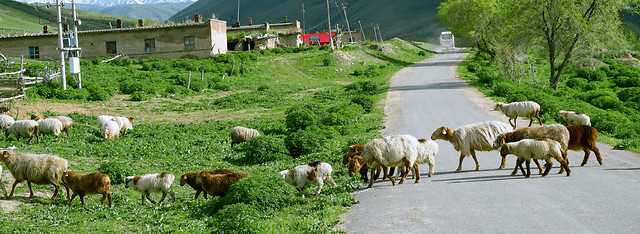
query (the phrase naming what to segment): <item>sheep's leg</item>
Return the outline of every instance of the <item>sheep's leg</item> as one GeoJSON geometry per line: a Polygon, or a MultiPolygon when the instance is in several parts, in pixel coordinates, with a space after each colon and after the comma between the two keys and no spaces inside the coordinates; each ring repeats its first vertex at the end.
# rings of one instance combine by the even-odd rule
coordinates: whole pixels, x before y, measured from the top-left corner
{"type": "Polygon", "coordinates": [[[404,175],[401,178],[399,184],[403,184],[403,183],[406,179],[408,175],[409,171],[411,171],[413,164],[409,163],[410,162],[405,162],[405,167],[406,167],[404,175]]]}
{"type": "Polygon", "coordinates": [[[32,191],[32,189],[31,184],[29,180],[27,180],[28,187],[30,191],[30,197],[28,198],[32,198],[34,195],[32,191]]]}
{"type": "Polygon", "coordinates": [[[539,170],[539,174],[543,174],[543,170],[537,159],[535,159],[533,160],[536,165],[537,166],[539,170]]]}
{"type": "Polygon", "coordinates": [[[322,178],[316,177],[316,179],[315,180],[318,185],[316,188],[316,190],[315,195],[319,195],[323,187],[323,180],[322,178]]]}
{"type": "Polygon", "coordinates": [[[506,155],[502,157],[501,163],[498,169],[504,169],[506,165],[506,155]]]}
{"type": "Polygon", "coordinates": [[[389,170],[389,174],[388,172],[389,176],[393,176],[395,173],[396,167],[390,167],[389,170]]]}
{"type": "Polygon", "coordinates": [[[461,153],[459,161],[459,165],[455,172],[457,173],[461,171],[461,167],[463,160],[465,157],[465,155],[461,153]]]}
{"type": "Polygon", "coordinates": [[[167,193],[168,192],[164,192],[161,194],[163,194],[161,198],[158,203],[162,203],[166,197],[167,193]]]}
{"type": "Polygon", "coordinates": [[[567,176],[570,176],[570,172],[571,172],[568,165],[568,160],[567,160],[560,158],[556,158],[556,160],[560,162],[561,166],[561,168],[565,169],[567,173],[567,176]]]}
{"type": "MultiPolygon", "coordinates": [[[[392,183],[392,185],[395,185],[396,181],[396,180],[388,175],[388,171],[386,166],[382,166],[383,168],[384,176],[388,178],[389,178],[392,183]]],[[[372,182],[371,183],[372,185],[372,182]]]]}
{"type": "Polygon", "coordinates": [[[67,128],[66,131],[65,129],[66,137],[69,137],[69,131],[67,128]]]}
{"type": "Polygon", "coordinates": [[[518,158],[518,166],[520,169],[524,177],[525,176],[526,178],[526,173],[522,165],[523,164],[525,160],[521,158],[518,158]]]}
{"type": "MultiPolygon", "coordinates": [[[[380,167],[376,167],[375,169],[375,173],[376,174],[372,175],[372,179],[375,180],[377,180],[378,179],[380,175],[381,169],[380,167]]],[[[386,176],[382,178],[384,179],[383,180],[387,177],[386,176]]]]}
{"type": "Polygon", "coordinates": [[[590,150],[586,148],[583,148],[583,150],[585,154],[584,158],[583,159],[583,163],[582,161],[581,166],[583,166],[587,164],[589,158],[590,152],[590,150]]]}
{"type": "Polygon", "coordinates": [[[527,159],[526,162],[527,172],[525,176],[525,178],[529,178],[530,176],[530,159],[527,159]]]}
{"type": "Polygon", "coordinates": [[[542,126],[543,125],[539,116],[535,116],[539,122],[540,125],[542,126]]]}
{"type": "Polygon", "coordinates": [[[594,152],[598,162],[599,162],[600,165],[604,164],[603,163],[603,161],[600,154],[599,150],[595,145],[595,143],[591,148],[590,150],[594,152]]]}
{"type": "Polygon", "coordinates": [[[109,192],[107,192],[107,196],[109,204],[110,209],[112,206],[112,194],[109,192]]]}
{"type": "Polygon", "coordinates": [[[471,150],[471,154],[473,159],[474,159],[476,165],[476,169],[474,170],[479,171],[480,167],[479,163],[476,157],[475,152],[474,150],[471,150]]]}
{"type": "MultiPolygon", "coordinates": [[[[79,195],[80,200],[82,205],[84,205],[84,195],[79,195]]],[[[104,204],[104,200],[103,198],[103,202],[104,204]]]]}
{"type": "MultiPolygon", "coordinates": [[[[430,157],[427,162],[428,162],[429,168],[429,172],[428,177],[429,177],[433,176],[434,172],[435,162],[434,157],[430,157]]],[[[421,174],[417,173],[415,173],[419,175],[421,174]]]]}
{"type": "Polygon", "coordinates": [[[53,196],[52,195],[51,200],[55,200],[56,199],[60,189],[60,186],[58,184],[54,183],[51,184],[55,187],[55,190],[53,196]]]}
{"type": "Polygon", "coordinates": [[[533,123],[534,119],[533,117],[530,117],[530,122],[528,126],[529,127],[531,127],[532,123],[533,123]]]}
{"type": "Polygon", "coordinates": [[[515,124],[511,122],[512,120],[510,117],[508,121],[511,126],[515,129],[515,124]]]}
{"type": "Polygon", "coordinates": [[[543,171],[542,176],[543,177],[547,175],[548,175],[548,174],[551,169],[553,164],[551,160],[549,159],[544,160],[546,161],[544,173],[543,171]]]}
{"type": "Polygon", "coordinates": [[[70,202],[68,203],[72,203],[73,199],[75,199],[75,197],[79,194],[74,193],[69,200],[70,202]]]}
{"type": "Polygon", "coordinates": [[[4,186],[4,183],[2,183],[2,176],[0,173],[0,188],[2,189],[4,197],[8,197],[7,194],[6,190],[4,186]]]}
{"type": "Polygon", "coordinates": [[[150,193],[143,193],[143,204],[144,202],[144,198],[148,199],[152,204],[156,204],[156,202],[150,198],[150,193]]]}
{"type": "MultiPolygon", "coordinates": [[[[371,179],[370,177],[368,188],[371,188],[373,184],[373,181],[375,180],[373,180],[375,168],[371,167],[373,168],[370,168],[370,175],[371,179]]],[[[394,180],[390,178],[391,179],[393,184],[395,185],[395,181],[394,180]]]]}
{"type": "MultiPolygon", "coordinates": [[[[517,174],[518,167],[520,166],[520,168],[522,168],[521,165],[521,159],[519,158],[517,158],[516,163],[514,169],[511,174],[512,176],[517,174]]],[[[523,174],[525,174],[524,172],[523,170],[523,174]]]]}
{"type": "Polygon", "coordinates": [[[172,191],[169,191],[170,196],[171,194],[172,202],[175,202],[175,192],[171,190],[172,191]]]}
{"type": "Polygon", "coordinates": [[[12,189],[10,193],[9,198],[13,196],[15,188],[18,183],[22,182],[22,180],[15,180],[13,186],[12,184],[12,189]]]}
{"type": "MultiPolygon", "coordinates": [[[[203,190],[197,190],[195,195],[194,200],[198,200],[197,199],[199,195],[202,191],[203,190]]],[[[206,197],[206,192],[204,196],[206,198],[204,199],[208,199],[206,197]]]]}
{"type": "Polygon", "coordinates": [[[421,180],[420,179],[419,167],[417,163],[414,163],[414,167],[413,165],[415,178],[415,183],[417,183],[421,180]]]}
{"type": "MultiPolygon", "coordinates": [[[[566,162],[567,166],[569,164],[568,155],[567,157],[567,152],[565,151],[563,152],[562,153],[562,159],[566,162]]],[[[562,174],[565,170],[565,168],[561,166],[560,168],[560,172],[559,170],[558,174],[562,174]]]]}
{"type": "Polygon", "coordinates": [[[333,185],[335,188],[337,185],[331,176],[332,175],[328,175],[326,179],[327,179],[327,181],[333,185]]]}
{"type": "Polygon", "coordinates": [[[106,193],[103,193],[103,196],[101,200],[101,204],[104,204],[107,198],[108,194],[108,192],[104,192],[106,193]]]}

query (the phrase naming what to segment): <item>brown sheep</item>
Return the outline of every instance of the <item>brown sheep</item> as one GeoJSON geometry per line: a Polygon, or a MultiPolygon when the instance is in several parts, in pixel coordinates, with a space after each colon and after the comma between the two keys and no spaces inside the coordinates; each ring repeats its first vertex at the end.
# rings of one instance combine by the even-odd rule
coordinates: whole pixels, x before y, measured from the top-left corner
{"type": "MultiPolygon", "coordinates": [[[[196,183],[197,174],[201,173],[210,174],[230,174],[235,172],[233,170],[225,169],[218,169],[220,170],[206,171],[192,172],[188,172],[182,175],[180,181],[180,186],[184,186],[185,183],[189,185],[191,187],[196,191],[195,198],[193,199],[197,199],[200,193],[204,191],[201,185],[202,184],[196,183]]],[[[204,199],[208,199],[206,191],[203,195],[204,199]]]]}
{"type": "Polygon", "coordinates": [[[109,202],[109,207],[112,207],[112,196],[110,191],[110,187],[111,181],[108,175],[102,173],[84,174],[77,173],[70,171],[66,171],[64,176],[62,178],[63,182],[69,187],[74,194],[70,197],[67,193],[69,199],[71,203],[76,196],[80,197],[81,204],[84,205],[84,196],[87,194],[102,194],[103,196],[100,204],[104,204],[107,197],[109,202]]]}
{"type": "Polygon", "coordinates": [[[583,161],[580,166],[586,165],[590,154],[590,150],[594,152],[598,161],[601,166],[603,164],[602,159],[599,150],[596,145],[596,142],[598,137],[598,133],[596,129],[590,126],[586,125],[572,125],[566,127],[569,132],[570,136],[568,145],[568,149],[574,151],[578,151],[582,150],[585,154],[583,161]]]}
{"type": "Polygon", "coordinates": [[[199,173],[196,177],[196,183],[200,184],[205,192],[213,197],[218,196],[225,196],[228,192],[230,186],[235,183],[242,178],[247,178],[251,175],[241,173],[221,174],[213,174],[199,173]]]}
{"type": "Polygon", "coordinates": [[[36,112],[32,114],[31,113],[30,119],[33,120],[37,121],[43,119],[45,119],[45,117],[42,113],[36,112]]]}

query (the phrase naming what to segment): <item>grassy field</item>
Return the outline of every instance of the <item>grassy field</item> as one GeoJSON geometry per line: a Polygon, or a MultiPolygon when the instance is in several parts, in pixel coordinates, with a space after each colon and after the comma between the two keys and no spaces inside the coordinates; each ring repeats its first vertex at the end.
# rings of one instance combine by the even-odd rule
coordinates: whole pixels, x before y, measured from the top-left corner
{"type": "Polygon", "coordinates": [[[51,192],[46,185],[33,185],[37,197],[29,200],[27,186],[23,183],[16,187],[17,196],[10,200],[0,200],[5,208],[6,201],[19,205],[14,209],[4,211],[0,218],[0,232],[155,232],[273,233],[330,232],[339,215],[355,202],[350,192],[361,184],[356,178],[349,177],[345,166],[341,165],[341,156],[351,144],[362,143],[379,136],[383,125],[383,102],[390,77],[394,72],[411,63],[424,59],[432,54],[418,46],[401,40],[393,40],[384,43],[349,46],[338,52],[321,49],[292,51],[274,49],[260,53],[229,55],[212,59],[154,60],[117,59],[105,65],[83,60],[83,89],[75,89],[72,80],[66,95],[53,85],[34,86],[29,92],[30,100],[21,102],[22,112],[45,111],[45,115],[64,114],[75,119],[70,138],[48,136],[40,139],[40,144],[26,145],[26,139],[17,140],[14,136],[0,139],[0,147],[17,146],[17,151],[56,154],[70,161],[70,170],[82,173],[104,172],[112,178],[113,209],[99,204],[100,196],[88,196],[83,207],[77,200],[71,205],[63,196],[54,201],[48,200],[51,192]],[[176,202],[165,202],[160,205],[140,205],[140,194],[132,189],[125,189],[122,183],[125,176],[169,171],[178,177],[185,172],[223,168],[250,174],[250,178],[239,180],[225,197],[193,200],[194,191],[175,182],[176,202]],[[313,186],[306,188],[306,198],[302,198],[294,188],[276,175],[279,171],[319,160],[331,163],[337,187],[327,185],[320,196],[311,195],[313,186]],[[95,115],[135,116],[134,129],[115,141],[100,138],[95,115]],[[258,129],[263,136],[231,148],[229,133],[231,128],[239,125],[258,129]],[[198,86],[187,89],[184,81],[187,69],[208,70],[198,86]],[[219,78],[230,69],[230,60],[237,60],[236,75],[219,78]],[[103,101],[90,101],[92,95],[102,95],[103,101]]]}

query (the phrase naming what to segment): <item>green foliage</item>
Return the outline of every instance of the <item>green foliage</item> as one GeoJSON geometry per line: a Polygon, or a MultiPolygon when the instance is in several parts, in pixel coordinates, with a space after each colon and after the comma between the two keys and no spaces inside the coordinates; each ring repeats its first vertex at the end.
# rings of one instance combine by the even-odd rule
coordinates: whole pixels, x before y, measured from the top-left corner
{"type": "Polygon", "coordinates": [[[618,109],[622,104],[622,102],[615,96],[599,96],[599,97],[592,99],[590,103],[595,106],[602,109],[618,109]]]}
{"type": "Polygon", "coordinates": [[[307,127],[316,125],[319,121],[317,116],[312,110],[305,108],[289,108],[286,113],[286,125],[289,130],[293,132],[306,129],[307,127]]]}
{"type": "Polygon", "coordinates": [[[625,102],[629,101],[636,102],[640,102],[640,87],[632,87],[630,88],[625,88],[619,89],[616,91],[618,99],[625,102]]]}
{"type": "Polygon", "coordinates": [[[287,158],[289,153],[284,143],[284,137],[280,135],[263,135],[253,139],[242,144],[242,149],[245,153],[248,162],[261,164],[267,162],[275,160],[281,160],[287,158]]]}
{"type": "Polygon", "coordinates": [[[345,88],[346,91],[350,91],[361,94],[374,95],[380,93],[385,90],[381,87],[381,85],[380,84],[370,80],[365,80],[367,81],[360,81],[347,85],[345,88]]]}
{"type": "Polygon", "coordinates": [[[115,160],[111,161],[109,161],[100,165],[98,169],[99,172],[106,174],[110,177],[112,185],[113,184],[123,184],[125,181],[126,177],[132,175],[132,174],[128,166],[128,165],[119,162],[115,160]]]}
{"type": "Polygon", "coordinates": [[[374,77],[379,76],[383,74],[383,70],[387,68],[386,65],[370,65],[362,69],[357,69],[353,71],[352,75],[358,77],[374,77]]]}
{"type": "Polygon", "coordinates": [[[322,64],[325,66],[330,66],[335,64],[334,59],[330,57],[327,57],[323,59],[322,64]]]}
{"type": "Polygon", "coordinates": [[[600,70],[594,70],[589,68],[583,67],[577,70],[577,76],[583,78],[584,78],[591,82],[592,81],[601,81],[605,79],[606,78],[606,74],[604,71],[600,70]]]}
{"type": "Polygon", "coordinates": [[[94,101],[106,101],[110,100],[111,96],[107,91],[103,88],[92,86],[91,87],[87,87],[88,93],[89,91],[89,96],[87,99],[87,100],[94,101]]]}
{"type": "Polygon", "coordinates": [[[633,77],[623,76],[617,76],[612,80],[615,85],[619,87],[640,87],[640,76],[633,77]]]}
{"type": "Polygon", "coordinates": [[[282,208],[284,206],[288,206],[296,203],[298,199],[298,193],[296,189],[285,181],[275,173],[255,176],[241,180],[231,186],[228,194],[223,199],[222,197],[220,204],[226,206],[236,204],[243,204],[250,205],[261,212],[265,212],[282,208]]]}
{"type": "Polygon", "coordinates": [[[495,81],[499,79],[500,77],[497,71],[489,67],[482,67],[478,72],[477,74],[478,78],[478,82],[485,84],[490,84],[495,81]]]}
{"type": "Polygon", "coordinates": [[[130,99],[132,101],[145,101],[149,100],[148,94],[147,96],[143,91],[136,91],[132,93],[130,99]]]}
{"type": "Polygon", "coordinates": [[[468,62],[467,65],[467,69],[468,71],[473,73],[477,73],[482,67],[479,63],[475,62],[468,62]]]}
{"type": "Polygon", "coordinates": [[[317,152],[320,152],[327,142],[339,135],[336,131],[330,128],[321,128],[314,126],[310,126],[303,130],[300,130],[290,134],[285,138],[285,144],[291,156],[295,158],[299,157],[299,156],[317,152]]]}
{"type": "Polygon", "coordinates": [[[354,96],[351,100],[351,102],[358,104],[362,107],[365,113],[369,113],[370,112],[374,109],[375,105],[375,101],[370,97],[365,95],[356,95],[358,96],[354,96]]]}
{"type": "Polygon", "coordinates": [[[588,85],[588,80],[584,78],[583,78],[575,77],[577,78],[572,78],[566,81],[565,85],[568,87],[573,88],[583,88],[587,83],[588,85]]]}

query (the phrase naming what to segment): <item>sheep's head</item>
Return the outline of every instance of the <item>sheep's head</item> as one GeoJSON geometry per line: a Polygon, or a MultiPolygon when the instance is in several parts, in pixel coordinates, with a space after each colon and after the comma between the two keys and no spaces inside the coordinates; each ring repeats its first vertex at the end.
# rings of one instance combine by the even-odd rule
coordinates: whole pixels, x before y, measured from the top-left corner
{"type": "Polygon", "coordinates": [[[567,114],[568,112],[564,110],[560,110],[558,113],[558,116],[564,118],[568,117],[567,116],[567,114]]]}
{"type": "Polygon", "coordinates": [[[187,183],[188,176],[186,175],[189,173],[186,173],[182,175],[180,179],[180,186],[184,186],[185,183],[187,183]]]}
{"type": "Polygon", "coordinates": [[[3,150],[1,155],[0,158],[0,162],[6,162],[4,161],[14,153],[10,150],[3,150]]]}
{"type": "Polygon", "coordinates": [[[495,105],[495,106],[493,110],[496,111],[497,111],[501,110],[504,104],[505,103],[499,102],[495,105]]]}
{"type": "Polygon", "coordinates": [[[442,126],[434,131],[431,136],[432,141],[433,140],[440,139],[447,140],[452,136],[453,132],[454,131],[445,126],[442,126]]]}
{"type": "Polygon", "coordinates": [[[72,174],[76,174],[75,173],[69,170],[67,170],[62,177],[62,182],[67,185],[69,185],[70,177],[74,175],[72,174]]]}
{"type": "Polygon", "coordinates": [[[125,183],[125,188],[131,187],[135,187],[136,181],[138,180],[134,179],[137,177],[135,176],[128,176],[127,178],[126,176],[125,183]]]}
{"type": "Polygon", "coordinates": [[[360,170],[364,163],[364,159],[358,156],[354,156],[349,162],[348,166],[349,172],[349,176],[353,177],[355,173],[356,172],[360,170]]]}
{"type": "Polygon", "coordinates": [[[503,157],[507,156],[510,152],[510,148],[509,144],[503,144],[501,148],[500,149],[500,155],[503,157]]]}
{"type": "Polygon", "coordinates": [[[493,144],[493,149],[497,149],[501,147],[505,142],[505,136],[504,134],[500,134],[496,139],[493,144]]]}

